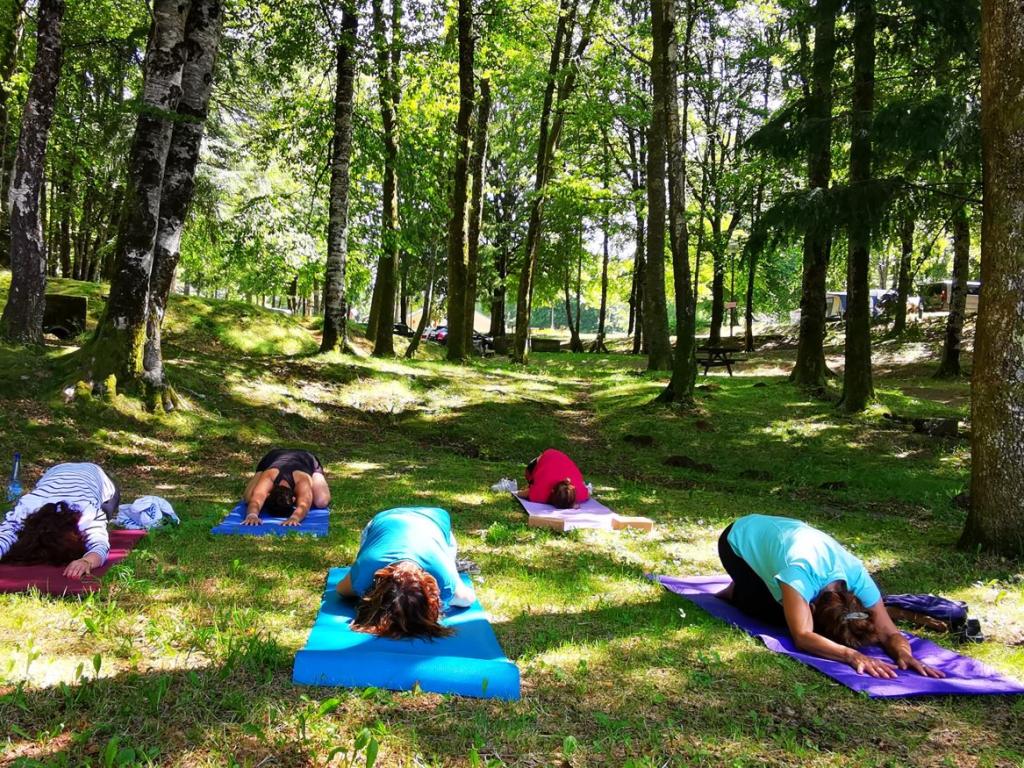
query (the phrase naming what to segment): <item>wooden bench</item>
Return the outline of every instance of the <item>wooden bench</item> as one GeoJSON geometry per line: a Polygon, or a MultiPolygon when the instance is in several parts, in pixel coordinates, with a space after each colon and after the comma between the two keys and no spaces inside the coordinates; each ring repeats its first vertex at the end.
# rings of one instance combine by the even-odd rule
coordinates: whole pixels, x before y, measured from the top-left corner
{"type": "Polygon", "coordinates": [[[738,354],[742,352],[741,348],[707,345],[697,347],[696,363],[704,367],[704,375],[707,376],[710,367],[726,367],[730,377],[733,375],[732,364],[745,361],[747,358],[738,354]]]}

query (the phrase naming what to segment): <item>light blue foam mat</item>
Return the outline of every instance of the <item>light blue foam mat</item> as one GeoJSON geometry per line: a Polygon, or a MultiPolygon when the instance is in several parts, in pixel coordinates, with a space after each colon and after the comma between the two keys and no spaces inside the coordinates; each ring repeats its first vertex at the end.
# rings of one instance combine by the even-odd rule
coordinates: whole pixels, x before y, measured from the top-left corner
{"type": "Polygon", "coordinates": [[[211,529],[211,533],[221,535],[238,535],[257,536],[299,534],[323,537],[327,535],[329,530],[329,508],[312,508],[299,526],[283,526],[282,523],[288,518],[261,515],[261,525],[247,526],[241,525],[245,517],[246,504],[241,500],[220,523],[211,529]]]}
{"type": "MultiPolygon", "coordinates": [[[[479,602],[465,609],[452,608],[442,623],[456,630],[454,635],[433,640],[415,639],[394,640],[352,630],[351,625],[356,609],[356,600],[343,598],[336,593],[336,585],[348,572],[349,568],[332,568],[328,574],[322,605],[305,647],[296,654],[293,672],[293,683],[309,685],[356,687],[377,687],[395,690],[412,690],[417,684],[422,691],[471,697],[516,700],[520,699],[520,674],[517,666],[505,656],[479,602]]],[[[469,584],[469,577],[463,573],[462,578],[469,584]]]]}

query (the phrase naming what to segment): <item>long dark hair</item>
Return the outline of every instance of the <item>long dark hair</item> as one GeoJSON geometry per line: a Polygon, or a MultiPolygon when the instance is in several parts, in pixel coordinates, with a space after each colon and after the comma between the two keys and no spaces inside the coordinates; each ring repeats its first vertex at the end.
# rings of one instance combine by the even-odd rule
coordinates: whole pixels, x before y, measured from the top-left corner
{"type": "Polygon", "coordinates": [[[64,565],[85,555],[86,543],[78,527],[81,511],[63,501],[45,505],[27,517],[15,543],[3,558],[4,563],[64,565]]]}
{"type": "Polygon", "coordinates": [[[857,648],[873,643],[876,638],[876,630],[872,619],[860,599],[847,589],[840,589],[835,591],[826,591],[820,594],[814,602],[813,619],[815,632],[846,647],[857,648]]]}
{"type": "Polygon", "coordinates": [[[371,589],[360,601],[352,628],[359,631],[396,639],[416,637],[433,638],[449,636],[454,631],[440,624],[441,608],[440,592],[436,579],[410,561],[399,561],[376,571],[371,589]]]}
{"type": "Polygon", "coordinates": [[[548,503],[559,509],[573,509],[576,505],[576,488],[570,479],[568,478],[554,485],[549,496],[548,503]]]}

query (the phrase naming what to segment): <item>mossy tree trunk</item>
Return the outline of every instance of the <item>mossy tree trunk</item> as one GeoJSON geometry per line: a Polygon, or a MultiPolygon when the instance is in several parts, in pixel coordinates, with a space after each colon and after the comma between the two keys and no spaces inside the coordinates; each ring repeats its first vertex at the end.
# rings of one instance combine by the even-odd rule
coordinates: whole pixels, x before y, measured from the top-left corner
{"type": "Polygon", "coordinates": [[[953,241],[954,259],[950,298],[950,308],[947,320],[942,356],[938,369],[935,374],[935,378],[955,378],[961,376],[961,350],[967,298],[967,283],[969,275],[970,225],[966,203],[958,201],[952,213],[953,241]]]}
{"type": "Polygon", "coordinates": [[[347,327],[348,307],[346,285],[349,227],[350,160],[352,151],[352,121],[354,98],[358,18],[353,4],[347,2],[343,9],[341,32],[336,45],[336,80],[332,150],[327,255],[324,294],[324,325],[320,352],[344,350],[347,342],[347,327]]]}
{"type": "Polygon", "coordinates": [[[874,106],[875,48],[876,13],[874,0],[856,0],[853,4],[855,16],[853,32],[854,60],[849,183],[851,191],[852,208],[848,234],[848,276],[844,384],[840,407],[847,413],[861,412],[874,397],[870,326],[870,242],[872,227],[872,129],[874,106]]]}
{"type": "Polygon", "coordinates": [[[447,244],[448,280],[448,314],[447,359],[451,361],[463,360],[466,355],[466,305],[468,236],[467,219],[469,204],[471,133],[475,97],[474,72],[475,43],[472,26],[473,16],[472,0],[458,0],[457,21],[458,51],[459,105],[455,128],[454,161],[447,244]]]}
{"type": "Polygon", "coordinates": [[[9,296],[0,320],[0,335],[9,340],[22,343],[41,343],[46,284],[47,254],[40,208],[46,151],[61,71],[62,55],[61,27],[65,6],[64,0],[41,0],[38,12],[36,58],[27,96],[17,148],[9,200],[11,237],[10,246],[12,274],[9,296]]]}
{"type": "Polygon", "coordinates": [[[809,190],[814,199],[813,211],[809,218],[803,246],[803,269],[800,306],[801,312],[797,357],[790,379],[797,386],[814,390],[822,388],[829,373],[824,356],[826,282],[830,250],[831,228],[826,202],[831,180],[831,155],[833,84],[836,54],[836,21],[841,3],[837,0],[817,0],[814,10],[814,44],[810,91],[805,108],[806,131],[808,136],[808,174],[809,190]]]}
{"type": "Polygon", "coordinates": [[[224,15],[223,3],[219,0],[193,0],[185,31],[186,60],[183,67],[181,80],[182,94],[178,104],[165,167],[160,202],[159,224],[154,248],[149,290],[149,309],[143,379],[150,395],[151,406],[162,405],[165,410],[174,409],[177,399],[168,385],[162,354],[162,326],[180,255],[180,243],[195,187],[195,179],[214,80],[214,72],[224,15]]]}
{"type": "Polygon", "coordinates": [[[982,294],[980,298],[971,396],[972,410],[972,446],[971,506],[960,544],[965,547],[978,547],[1017,558],[1024,557],[1024,384],[1024,250],[1021,246],[1021,234],[1024,229],[1024,88],[1024,8],[1018,0],[982,0],[982,141],[984,182],[982,236],[982,294]]]}
{"type": "Polygon", "coordinates": [[[158,228],[164,175],[174,124],[175,114],[182,91],[182,73],[186,55],[185,29],[191,3],[184,0],[155,0],[152,11],[154,21],[144,65],[144,87],[128,163],[126,194],[115,247],[115,262],[109,298],[94,335],[83,350],[84,376],[99,387],[111,373],[122,382],[137,381],[143,373],[144,351],[150,307],[149,292],[154,250],[158,228]]]}

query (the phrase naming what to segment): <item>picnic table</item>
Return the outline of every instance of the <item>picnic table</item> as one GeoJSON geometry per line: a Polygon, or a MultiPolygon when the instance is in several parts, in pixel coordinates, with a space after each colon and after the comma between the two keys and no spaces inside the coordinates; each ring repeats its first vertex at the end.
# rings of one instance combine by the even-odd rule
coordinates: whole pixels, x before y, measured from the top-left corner
{"type": "Polygon", "coordinates": [[[702,345],[697,347],[697,364],[704,366],[704,375],[707,375],[710,367],[726,367],[729,375],[733,376],[732,367],[734,363],[745,361],[745,357],[739,356],[743,350],[735,346],[709,345],[702,345]]]}

